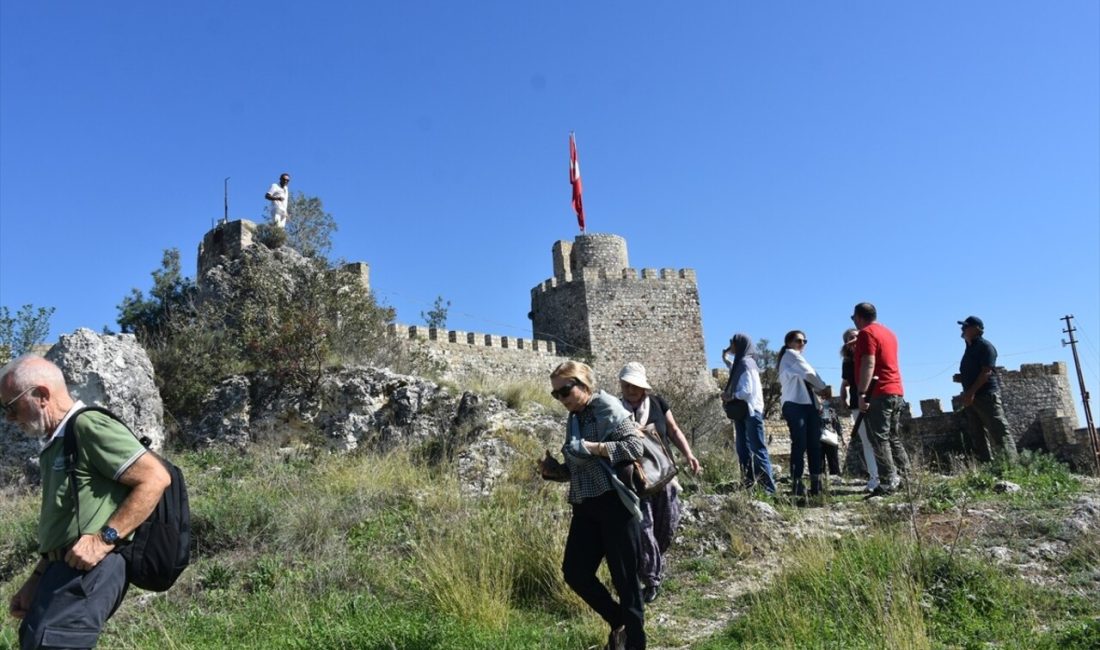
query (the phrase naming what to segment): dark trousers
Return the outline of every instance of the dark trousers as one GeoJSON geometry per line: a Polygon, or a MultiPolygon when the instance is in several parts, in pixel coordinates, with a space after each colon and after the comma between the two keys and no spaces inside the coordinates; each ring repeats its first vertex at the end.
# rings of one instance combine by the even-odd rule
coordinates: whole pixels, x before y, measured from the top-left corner
{"type": "Polygon", "coordinates": [[[625,624],[628,648],[643,650],[647,646],[644,625],[644,605],[638,579],[640,544],[640,524],[624,506],[613,489],[603,494],[573,505],[573,514],[566,543],[562,569],[565,581],[584,601],[614,629],[625,624]],[[611,578],[620,599],[617,603],[596,574],[600,563],[605,557],[611,578]]]}
{"type": "Polygon", "coordinates": [[[787,423],[791,438],[790,475],[794,492],[799,493],[802,485],[801,480],[805,467],[805,456],[809,458],[809,472],[812,478],[820,479],[823,467],[823,455],[821,437],[821,420],[816,408],[811,404],[801,404],[793,402],[785,402],[782,407],[782,414],[787,423]]]}
{"type": "Polygon", "coordinates": [[[999,392],[989,392],[976,395],[972,404],[965,409],[969,426],[968,433],[969,437],[968,444],[971,452],[980,461],[990,461],[995,455],[1003,453],[1007,462],[1014,463],[1018,456],[1015,441],[1009,431],[999,392]]]}
{"type": "Polygon", "coordinates": [[[835,446],[822,443],[822,449],[825,463],[828,468],[828,473],[833,476],[839,476],[841,472],[839,457],[839,446],[835,446]]]}
{"type": "Polygon", "coordinates": [[[91,648],[95,646],[103,626],[120,604],[127,590],[125,560],[116,553],[109,553],[96,567],[86,572],[71,568],[62,561],[50,562],[40,580],[30,610],[19,626],[20,650],[60,648],[71,649],[91,648]]]}

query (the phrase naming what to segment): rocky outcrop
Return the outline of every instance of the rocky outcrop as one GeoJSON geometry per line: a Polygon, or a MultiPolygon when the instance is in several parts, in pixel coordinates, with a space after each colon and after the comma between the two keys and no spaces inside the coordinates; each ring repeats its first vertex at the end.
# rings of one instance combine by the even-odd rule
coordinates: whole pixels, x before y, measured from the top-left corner
{"type": "Polygon", "coordinates": [[[460,435],[471,441],[488,428],[488,416],[504,409],[503,405],[488,406],[486,400],[469,393],[458,395],[428,380],[371,367],[344,367],[324,372],[311,394],[274,384],[263,374],[241,375],[226,379],[211,392],[200,409],[204,415],[187,428],[187,441],[198,446],[225,444],[241,447],[254,442],[268,442],[282,446],[297,436],[320,436],[327,448],[336,451],[350,451],[364,444],[376,451],[384,451],[400,444],[419,444],[460,435]]]}
{"type": "MultiPolygon", "coordinates": [[[[155,383],[153,367],[145,351],[131,334],[105,335],[83,328],[62,337],[44,356],[61,368],[72,396],[88,405],[101,406],[113,412],[138,435],[150,438],[153,449],[161,449],[165,438],[162,402],[155,383]]],[[[37,460],[38,442],[5,421],[0,426],[0,484],[26,481],[37,482],[38,476],[37,460]]]]}

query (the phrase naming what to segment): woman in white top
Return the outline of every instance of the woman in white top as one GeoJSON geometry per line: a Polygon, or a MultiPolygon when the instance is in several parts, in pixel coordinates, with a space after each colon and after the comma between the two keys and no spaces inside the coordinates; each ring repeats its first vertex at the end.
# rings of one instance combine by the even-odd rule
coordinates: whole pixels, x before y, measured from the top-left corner
{"type": "Polygon", "coordinates": [[[805,490],[802,480],[805,466],[804,456],[809,456],[810,489],[809,496],[820,495],[822,488],[823,452],[820,439],[822,430],[821,421],[810,389],[826,399],[830,397],[830,389],[801,354],[808,340],[802,331],[794,330],[787,333],[777,361],[779,379],[781,386],[782,415],[787,422],[791,437],[790,474],[792,485],[792,493],[796,496],[804,496],[805,490]]]}

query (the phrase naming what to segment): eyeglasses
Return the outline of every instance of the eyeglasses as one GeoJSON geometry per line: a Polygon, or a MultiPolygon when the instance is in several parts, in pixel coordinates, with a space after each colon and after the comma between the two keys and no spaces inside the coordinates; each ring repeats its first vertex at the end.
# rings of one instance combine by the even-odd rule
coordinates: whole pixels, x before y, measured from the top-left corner
{"type": "Polygon", "coordinates": [[[581,383],[574,380],[570,382],[555,390],[551,390],[550,393],[552,397],[560,401],[570,394],[571,391],[581,383]]]}
{"type": "Polygon", "coordinates": [[[3,411],[4,417],[10,417],[14,415],[16,411],[15,405],[23,396],[37,388],[37,386],[31,386],[23,391],[18,395],[6,404],[0,403],[0,407],[3,411]]]}
{"type": "Polygon", "coordinates": [[[806,344],[808,343],[808,339],[804,338],[797,338],[792,341],[792,343],[801,344],[806,344]]]}

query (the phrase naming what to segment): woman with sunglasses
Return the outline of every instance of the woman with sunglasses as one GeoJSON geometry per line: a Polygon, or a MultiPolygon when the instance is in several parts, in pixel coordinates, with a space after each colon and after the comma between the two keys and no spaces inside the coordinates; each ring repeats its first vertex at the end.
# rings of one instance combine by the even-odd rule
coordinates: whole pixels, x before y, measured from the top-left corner
{"type": "Polygon", "coordinates": [[[781,392],[782,413],[791,435],[790,475],[793,495],[800,498],[806,494],[802,479],[805,466],[805,456],[809,457],[810,488],[809,496],[818,496],[822,490],[823,453],[821,439],[822,427],[820,417],[811,390],[827,399],[831,396],[831,390],[801,354],[808,341],[803,331],[793,330],[786,334],[783,345],[778,354],[777,363],[781,392]]]}
{"type": "Polygon", "coordinates": [[[641,537],[638,497],[617,477],[614,466],[632,463],[642,455],[643,447],[630,415],[615,396],[596,390],[592,369],[584,363],[566,360],[551,373],[552,394],[569,412],[565,443],[562,448],[565,464],[559,463],[548,451],[537,467],[544,479],[570,481],[568,500],[572,506],[572,516],[566,542],[562,568],[565,581],[611,627],[607,647],[613,650],[644,649],[646,645],[642,591],[637,578],[641,537]],[[597,576],[597,568],[605,558],[619,601],[615,600],[597,576]]]}

